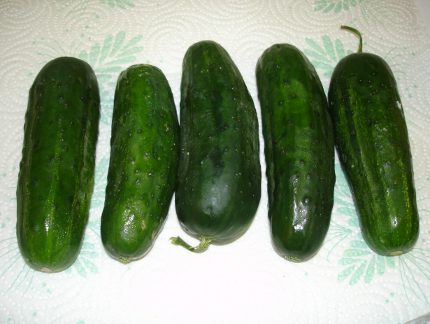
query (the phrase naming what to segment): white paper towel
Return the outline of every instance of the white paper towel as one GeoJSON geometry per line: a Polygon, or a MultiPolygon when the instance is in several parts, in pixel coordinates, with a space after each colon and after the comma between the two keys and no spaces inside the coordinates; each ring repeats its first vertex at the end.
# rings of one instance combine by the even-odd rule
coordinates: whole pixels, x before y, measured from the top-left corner
{"type": "MultiPolygon", "coordinates": [[[[430,152],[428,146],[430,135],[430,66],[430,47],[429,38],[419,18],[414,1],[372,0],[287,0],[267,1],[221,0],[142,1],[134,0],[2,0],[0,6],[0,323],[323,323],[403,323],[430,311],[430,199],[430,152]],[[399,257],[381,257],[371,252],[362,239],[349,189],[338,165],[333,214],[328,236],[318,255],[308,262],[300,264],[291,263],[279,257],[272,249],[268,227],[266,181],[263,176],[263,194],[256,218],[248,232],[233,244],[221,247],[213,246],[204,254],[196,255],[170,244],[168,238],[182,233],[172,204],[166,224],[153,249],[144,259],[125,266],[109,258],[101,245],[99,230],[109,157],[110,127],[114,89],[119,72],[134,63],[150,63],[161,68],[168,78],[178,105],[182,59],[187,48],[197,40],[212,39],[224,46],[237,64],[253,97],[259,115],[259,105],[256,94],[255,65],[263,50],[276,42],[288,42],[302,49],[315,65],[326,89],[332,70],[341,57],[357,49],[358,43],[355,36],[338,28],[342,24],[355,25],[364,35],[364,50],[381,55],[390,65],[398,81],[410,134],[421,223],[420,237],[414,251],[399,257]],[[97,155],[96,180],[89,222],[79,260],[67,271],[56,274],[44,274],[29,270],[20,256],[15,235],[16,209],[15,191],[23,138],[23,127],[29,88],[41,67],[49,60],[64,55],[80,57],[90,63],[97,73],[102,99],[102,110],[97,155]]],[[[265,172],[262,137],[260,135],[262,168],[265,172]]]]}

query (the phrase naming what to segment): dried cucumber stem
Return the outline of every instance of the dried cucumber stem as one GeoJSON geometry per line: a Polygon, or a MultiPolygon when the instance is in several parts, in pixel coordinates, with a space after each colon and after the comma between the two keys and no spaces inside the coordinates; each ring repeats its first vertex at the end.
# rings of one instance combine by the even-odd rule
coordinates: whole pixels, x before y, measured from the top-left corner
{"type": "Polygon", "coordinates": [[[357,53],[362,53],[362,36],[360,32],[356,29],[352,27],[343,25],[342,24],[341,29],[350,31],[351,32],[356,35],[359,39],[359,45],[357,53]]]}
{"type": "Polygon", "coordinates": [[[176,245],[181,246],[192,252],[197,253],[201,253],[207,250],[212,241],[209,239],[205,237],[201,237],[200,239],[200,243],[196,246],[194,247],[185,242],[183,239],[178,236],[179,237],[171,237],[170,240],[172,244],[176,245]]]}

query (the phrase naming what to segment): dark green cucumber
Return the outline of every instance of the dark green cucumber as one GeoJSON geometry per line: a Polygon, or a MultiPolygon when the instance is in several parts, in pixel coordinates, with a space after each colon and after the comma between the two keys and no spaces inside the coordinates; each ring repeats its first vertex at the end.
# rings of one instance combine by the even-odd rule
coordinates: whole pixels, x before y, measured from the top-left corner
{"type": "Polygon", "coordinates": [[[90,200],[93,188],[95,150],[98,132],[100,101],[97,81],[94,72],[88,64],[78,59],[69,57],[61,57],[48,62],[38,74],[30,90],[24,129],[24,142],[17,189],[17,238],[22,255],[28,264],[35,269],[46,272],[57,272],[69,267],[75,260],[79,252],[88,217],[90,200]]]}
{"type": "Polygon", "coordinates": [[[368,245],[378,254],[387,255],[399,255],[410,250],[416,241],[419,233],[419,219],[417,209],[409,140],[403,109],[394,76],[388,64],[380,57],[374,54],[361,52],[362,44],[360,32],[350,27],[342,27],[356,33],[360,39],[359,52],[347,56],[338,63],[332,77],[329,92],[329,105],[335,129],[335,140],[341,163],[352,191],[358,213],[363,236],[368,245]]]}
{"type": "Polygon", "coordinates": [[[165,221],[174,190],[176,180],[179,146],[179,126],[173,96],[167,80],[161,70],[151,65],[133,65],[120,74],[115,93],[111,140],[111,152],[105,203],[101,223],[101,235],[104,246],[110,256],[124,263],[141,258],[150,250],[165,221]]]}
{"type": "Polygon", "coordinates": [[[183,71],[181,87],[181,108],[180,112],[181,128],[181,146],[177,188],[176,193],[176,210],[180,223],[185,231],[192,236],[201,240],[201,244],[194,249],[178,238],[172,238],[173,242],[183,246],[195,252],[205,250],[209,244],[224,244],[234,241],[246,231],[253,219],[260,200],[261,174],[259,156],[258,122],[253,102],[239,71],[226,51],[218,44],[212,41],[202,41],[195,44],[188,49],[183,62],[183,71]]]}
{"type": "Polygon", "coordinates": [[[261,106],[267,170],[269,206],[269,215],[273,245],[278,254],[287,259],[298,262],[307,260],[317,253],[326,235],[329,226],[333,204],[333,196],[335,179],[334,166],[334,144],[332,126],[328,110],[327,100],[319,78],[313,66],[298,48],[288,44],[276,44],[266,50],[258,61],[256,70],[258,93],[261,106]]]}

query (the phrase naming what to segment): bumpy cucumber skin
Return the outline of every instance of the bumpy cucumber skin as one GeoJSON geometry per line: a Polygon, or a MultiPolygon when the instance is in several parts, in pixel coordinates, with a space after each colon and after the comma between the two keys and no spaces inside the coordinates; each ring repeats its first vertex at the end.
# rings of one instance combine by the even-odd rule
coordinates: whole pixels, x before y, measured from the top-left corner
{"type": "Polygon", "coordinates": [[[149,252],[165,221],[174,190],[176,181],[179,147],[179,125],[172,93],[167,80],[161,70],[152,65],[132,65],[120,74],[115,93],[111,141],[111,152],[105,203],[101,223],[101,235],[104,246],[110,256],[124,263],[142,258],[149,252]]]}
{"type": "Polygon", "coordinates": [[[335,179],[334,166],[334,143],[332,126],[328,110],[327,100],[319,78],[313,66],[297,48],[288,44],[275,44],[266,50],[258,61],[256,70],[258,93],[261,107],[265,145],[266,171],[268,181],[269,215],[273,245],[278,254],[289,260],[299,262],[308,260],[317,253],[323,242],[329,227],[332,209],[335,179]]]}
{"type": "Polygon", "coordinates": [[[340,159],[354,197],[363,236],[368,245],[377,253],[383,255],[397,255],[408,252],[417,241],[419,230],[419,222],[408,133],[403,110],[395,79],[389,66],[381,57],[368,53],[356,53],[343,58],[334,70],[329,91],[329,106],[334,124],[336,145],[340,159]]]}
{"type": "Polygon", "coordinates": [[[88,218],[89,207],[93,186],[96,140],[97,142],[100,104],[98,85],[94,72],[88,64],[78,59],[70,57],[61,57],[48,62],[38,74],[30,90],[24,129],[24,141],[17,188],[17,235],[20,251],[26,262],[34,269],[46,272],[57,272],[65,269],[73,264],[79,252],[88,218]]]}
{"type": "Polygon", "coordinates": [[[261,188],[261,171],[259,155],[258,122],[253,102],[239,71],[226,51],[218,44],[212,41],[201,41],[191,46],[184,57],[181,90],[181,104],[180,117],[181,123],[180,158],[176,196],[176,210],[181,225],[186,232],[196,238],[209,238],[213,244],[227,244],[238,238],[247,230],[253,219],[260,200],[261,188]]]}

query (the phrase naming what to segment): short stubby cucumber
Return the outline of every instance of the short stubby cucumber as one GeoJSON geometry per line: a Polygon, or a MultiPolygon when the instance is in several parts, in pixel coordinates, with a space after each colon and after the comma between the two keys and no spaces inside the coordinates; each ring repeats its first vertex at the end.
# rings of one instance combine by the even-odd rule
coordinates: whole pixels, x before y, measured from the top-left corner
{"type": "Polygon", "coordinates": [[[181,225],[186,232],[201,241],[197,247],[191,247],[179,238],[172,238],[172,242],[183,246],[194,252],[204,251],[211,244],[224,244],[232,242],[243,234],[251,224],[260,201],[261,177],[259,154],[258,122],[253,101],[238,69],[225,49],[213,41],[201,41],[191,46],[184,57],[181,90],[181,99],[180,120],[181,124],[180,157],[176,195],[176,210],[181,225]]]}
{"type": "Polygon", "coordinates": [[[335,68],[331,81],[329,92],[329,105],[334,125],[336,145],[340,160],[351,188],[357,210],[364,239],[375,252],[382,255],[399,255],[408,251],[413,247],[418,237],[419,223],[409,140],[403,109],[394,76],[388,64],[380,57],[374,54],[362,52],[362,42],[360,33],[354,28],[342,26],[360,37],[359,51],[342,59],[335,68]]]}
{"type": "Polygon", "coordinates": [[[22,255],[28,264],[36,270],[47,272],[56,272],[66,269],[75,261],[79,252],[88,218],[90,201],[93,189],[95,150],[98,133],[98,125],[100,110],[99,90],[95,74],[89,65],[83,61],[70,57],[61,57],[48,62],[38,74],[30,90],[24,129],[24,142],[17,189],[17,238],[22,255]]]}
{"type": "Polygon", "coordinates": [[[101,235],[104,246],[109,255],[124,263],[139,259],[146,255],[151,248],[165,221],[173,194],[176,180],[179,146],[179,125],[172,93],[166,77],[159,68],[149,65],[140,64],[131,66],[120,74],[115,93],[111,139],[111,151],[105,204],[101,221],[101,235]]]}
{"type": "Polygon", "coordinates": [[[265,145],[266,171],[268,181],[269,215],[273,245],[278,254],[289,260],[298,262],[307,260],[316,254],[323,242],[329,227],[332,209],[335,179],[334,166],[334,143],[332,126],[328,110],[327,100],[319,78],[313,66],[299,49],[289,44],[275,44],[266,50],[258,61],[256,71],[258,94],[261,107],[265,145]]]}

